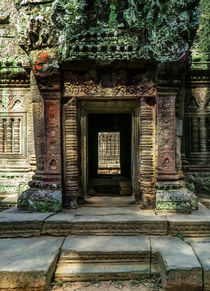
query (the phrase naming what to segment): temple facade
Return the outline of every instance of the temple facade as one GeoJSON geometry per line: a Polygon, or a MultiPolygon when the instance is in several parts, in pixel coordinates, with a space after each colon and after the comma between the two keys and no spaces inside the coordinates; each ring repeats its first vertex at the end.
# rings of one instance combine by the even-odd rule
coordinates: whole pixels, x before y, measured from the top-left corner
{"type": "Polygon", "coordinates": [[[60,211],[64,208],[76,208],[91,195],[100,195],[105,194],[121,196],[130,195],[135,203],[142,209],[152,209],[172,211],[190,211],[198,208],[196,193],[209,193],[210,157],[210,130],[209,63],[198,60],[191,63],[190,49],[198,26],[199,8],[197,0],[137,1],[113,1],[101,0],[95,1],[77,0],[73,1],[59,0],[9,0],[5,3],[1,3],[0,32],[0,192],[18,193],[18,207],[36,211],[60,211]]]}

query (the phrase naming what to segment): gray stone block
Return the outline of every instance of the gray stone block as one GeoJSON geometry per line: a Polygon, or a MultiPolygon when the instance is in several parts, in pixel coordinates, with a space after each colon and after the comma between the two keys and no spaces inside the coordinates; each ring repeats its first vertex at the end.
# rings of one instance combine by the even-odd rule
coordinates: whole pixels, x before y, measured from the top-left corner
{"type": "Polygon", "coordinates": [[[34,290],[45,291],[49,287],[52,276],[55,270],[56,265],[61,245],[63,241],[63,238],[32,238],[28,239],[0,239],[0,289],[11,290],[15,289],[19,290],[28,291],[34,290]]]}
{"type": "Polygon", "coordinates": [[[178,211],[189,212],[198,208],[198,203],[197,196],[192,192],[186,188],[180,188],[182,189],[172,190],[158,190],[156,196],[156,208],[157,210],[166,211],[178,211]]]}
{"type": "Polygon", "coordinates": [[[45,219],[51,215],[51,213],[31,213],[14,209],[11,212],[11,210],[7,212],[1,212],[0,215],[0,237],[23,237],[36,236],[40,236],[43,222],[45,219]]]}
{"type": "Polygon", "coordinates": [[[204,290],[208,291],[209,289],[210,291],[210,240],[207,240],[202,242],[196,243],[197,242],[191,243],[191,245],[193,248],[197,257],[198,257],[199,261],[201,264],[203,269],[204,281],[204,290]]]}
{"type": "Polygon", "coordinates": [[[202,269],[200,264],[191,247],[181,240],[177,238],[163,237],[152,237],[152,253],[158,255],[158,262],[160,270],[162,281],[162,285],[165,290],[176,290],[183,291],[187,290],[192,291],[197,291],[202,290],[202,269]]]}
{"type": "Polygon", "coordinates": [[[130,264],[117,264],[111,263],[99,264],[101,263],[95,264],[89,263],[87,264],[80,264],[62,265],[57,268],[55,275],[55,281],[59,282],[60,281],[81,281],[102,280],[106,280],[129,279],[137,279],[146,278],[150,276],[150,269],[147,265],[143,266],[136,263],[130,264]]]}

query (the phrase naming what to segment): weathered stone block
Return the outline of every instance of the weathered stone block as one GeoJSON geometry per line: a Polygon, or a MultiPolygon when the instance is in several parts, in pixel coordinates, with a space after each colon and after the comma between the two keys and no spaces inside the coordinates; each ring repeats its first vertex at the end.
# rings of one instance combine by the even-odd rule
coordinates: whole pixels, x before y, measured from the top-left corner
{"type": "Polygon", "coordinates": [[[167,237],[162,238],[152,238],[152,254],[158,254],[158,262],[160,270],[162,281],[162,285],[164,290],[183,291],[189,290],[190,291],[197,291],[202,290],[202,269],[200,264],[191,247],[181,240],[177,238],[173,238],[167,237]]]}
{"type": "Polygon", "coordinates": [[[29,239],[4,239],[0,240],[0,290],[21,290],[30,291],[34,290],[45,291],[49,287],[51,279],[55,269],[59,253],[60,248],[63,240],[62,238],[33,238],[29,239]]]}
{"type": "Polygon", "coordinates": [[[201,264],[203,269],[204,279],[204,290],[208,291],[209,289],[210,291],[210,241],[195,243],[191,243],[196,255],[198,258],[201,264]]]}
{"type": "Polygon", "coordinates": [[[198,208],[198,203],[197,196],[192,192],[186,188],[180,188],[182,189],[172,190],[158,190],[156,196],[156,208],[157,210],[168,211],[178,211],[189,212],[198,208]]]}
{"type": "Polygon", "coordinates": [[[0,213],[0,238],[5,237],[21,237],[40,236],[43,223],[44,220],[52,214],[48,213],[28,213],[25,211],[19,211],[11,209],[7,211],[5,211],[0,213]]]}
{"type": "Polygon", "coordinates": [[[26,209],[39,212],[44,212],[48,211],[57,212],[62,210],[62,194],[60,190],[54,190],[48,189],[50,190],[34,189],[28,189],[22,193],[18,199],[18,208],[22,209],[26,209]]]}

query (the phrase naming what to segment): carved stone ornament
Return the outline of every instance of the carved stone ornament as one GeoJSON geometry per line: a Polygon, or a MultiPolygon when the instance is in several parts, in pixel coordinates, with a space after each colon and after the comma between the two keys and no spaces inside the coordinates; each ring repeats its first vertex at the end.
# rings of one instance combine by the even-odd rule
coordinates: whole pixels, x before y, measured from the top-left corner
{"type": "Polygon", "coordinates": [[[163,97],[159,96],[158,101],[158,168],[162,170],[174,170],[175,164],[175,109],[175,98],[173,97],[163,97]]]}
{"type": "Polygon", "coordinates": [[[163,1],[130,0],[114,1],[100,0],[96,1],[78,0],[71,1],[67,0],[16,0],[16,6],[19,12],[19,17],[17,24],[20,45],[28,52],[36,50],[42,50],[46,48],[54,48],[57,52],[59,60],[81,60],[87,58],[100,61],[111,60],[151,59],[159,61],[173,61],[182,58],[188,50],[194,36],[198,23],[198,0],[181,0],[173,1],[169,0],[163,1]]]}
{"type": "Polygon", "coordinates": [[[206,87],[195,87],[197,88],[192,88],[192,94],[195,99],[198,106],[200,107],[204,107],[209,103],[210,97],[210,93],[208,88],[206,87]]]}
{"type": "Polygon", "coordinates": [[[90,78],[91,77],[82,76],[71,74],[69,74],[68,79],[64,84],[64,96],[76,97],[81,96],[139,96],[152,96],[156,95],[156,90],[154,82],[151,81],[131,80],[126,81],[113,79],[109,88],[105,87],[99,82],[90,78]]]}

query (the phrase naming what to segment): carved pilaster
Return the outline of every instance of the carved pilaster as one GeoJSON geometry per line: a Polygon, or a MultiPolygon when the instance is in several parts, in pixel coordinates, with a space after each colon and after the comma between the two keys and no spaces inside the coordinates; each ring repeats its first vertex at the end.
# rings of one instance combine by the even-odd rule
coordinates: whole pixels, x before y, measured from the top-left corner
{"type": "Polygon", "coordinates": [[[52,76],[45,76],[45,78],[41,78],[38,82],[39,89],[38,89],[35,78],[34,80],[32,93],[33,97],[34,128],[35,138],[35,148],[37,163],[37,169],[32,181],[29,182],[30,189],[29,189],[22,193],[18,200],[18,208],[28,208],[37,211],[41,211],[44,209],[50,211],[59,211],[62,207],[61,182],[61,133],[60,110],[60,91],[59,76],[53,79],[52,76]]]}
{"type": "Polygon", "coordinates": [[[158,180],[171,180],[171,176],[173,176],[176,172],[175,166],[176,164],[175,155],[175,100],[176,96],[173,91],[168,88],[159,88],[158,97],[158,107],[157,111],[158,115],[157,119],[158,125],[158,180]]]}
{"type": "MultiPolygon", "coordinates": [[[[162,75],[163,79],[159,79],[158,90],[157,120],[158,148],[158,189],[156,199],[156,210],[185,211],[190,211],[197,208],[197,198],[194,193],[191,192],[185,188],[184,176],[181,170],[181,147],[182,125],[182,116],[181,111],[179,111],[176,118],[176,101],[177,95],[181,81],[178,77],[178,71],[170,71],[170,81],[167,77],[167,70],[162,75]]],[[[180,72],[180,78],[182,76],[180,72]]]]}
{"type": "Polygon", "coordinates": [[[150,98],[142,97],[140,100],[140,135],[139,148],[140,158],[139,165],[140,169],[139,170],[139,177],[140,189],[142,197],[141,198],[142,208],[147,208],[147,209],[155,207],[156,193],[156,166],[155,168],[156,162],[156,134],[155,136],[156,128],[156,121],[155,117],[156,113],[156,101],[155,97],[150,98]]]}
{"type": "Polygon", "coordinates": [[[60,92],[59,75],[56,80],[53,78],[45,79],[45,82],[39,82],[40,91],[43,99],[44,111],[44,118],[43,122],[44,126],[44,136],[43,143],[44,147],[43,176],[41,179],[43,180],[43,185],[47,184],[47,187],[51,187],[52,184],[54,188],[61,188],[61,132],[60,109],[60,92]]]}
{"type": "Polygon", "coordinates": [[[79,159],[78,136],[78,117],[77,100],[74,98],[66,105],[65,110],[65,165],[65,206],[69,208],[73,208],[77,207],[77,198],[79,194],[79,159]]]}
{"type": "Polygon", "coordinates": [[[36,169],[35,174],[39,176],[41,174],[43,174],[44,168],[44,102],[42,98],[40,90],[38,86],[37,81],[32,71],[31,73],[31,80],[30,78],[31,84],[32,105],[33,115],[33,126],[35,139],[34,140],[35,145],[36,165],[36,169]]]}

